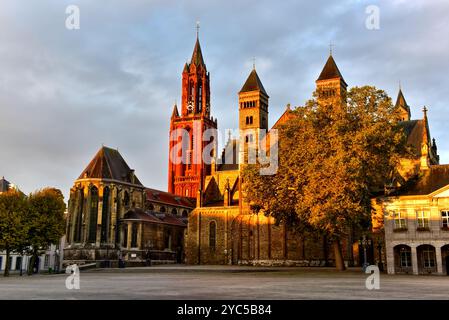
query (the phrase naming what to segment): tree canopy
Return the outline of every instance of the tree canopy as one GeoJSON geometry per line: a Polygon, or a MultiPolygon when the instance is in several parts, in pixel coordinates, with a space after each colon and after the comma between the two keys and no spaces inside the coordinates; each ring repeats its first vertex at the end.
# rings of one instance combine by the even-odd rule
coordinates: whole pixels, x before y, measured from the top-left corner
{"type": "Polygon", "coordinates": [[[349,226],[369,226],[371,210],[371,199],[374,193],[383,190],[383,186],[391,177],[401,156],[405,151],[405,137],[397,123],[395,111],[391,100],[385,92],[369,86],[351,88],[343,102],[336,97],[332,100],[322,100],[316,97],[307,102],[305,106],[296,108],[293,117],[279,127],[279,167],[277,173],[271,176],[260,176],[258,166],[247,166],[243,174],[245,182],[244,188],[253,210],[261,210],[300,231],[311,229],[321,233],[333,241],[337,268],[344,269],[339,246],[339,239],[346,234],[349,226]]]}

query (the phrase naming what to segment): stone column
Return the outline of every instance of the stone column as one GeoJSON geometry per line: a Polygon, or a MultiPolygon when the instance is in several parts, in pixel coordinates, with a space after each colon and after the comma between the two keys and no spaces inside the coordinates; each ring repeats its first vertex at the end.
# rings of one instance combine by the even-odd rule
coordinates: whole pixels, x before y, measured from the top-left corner
{"type": "Polygon", "coordinates": [[[412,245],[414,246],[411,246],[411,250],[412,266],[413,274],[417,275],[418,273],[418,262],[417,249],[416,245],[412,245]]]}
{"type": "Polygon", "coordinates": [[[436,257],[437,273],[437,274],[442,275],[443,273],[443,265],[442,261],[441,246],[435,246],[436,257]]]}
{"type": "Polygon", "coordinates": [[[127,226],[127,248],[128,250],[131,249],[132,232],[132,223],[129,223],[128,221],[127,226]]]}
{"type": "Polygon", "coordinates": [[[138,232],[137,236],[138,242],[138,249],[141,250],[142,250],[143,236],[143,224],[141,221],[138,226],[138,232]]]}
{"type": "Polygon", "coordinates": [[[395,269],[394,252],[394,246],[392,245],[388,245],[386,249],[386,254],[387,270],[388,274],[393,274],[395,273],[395,269]]]}

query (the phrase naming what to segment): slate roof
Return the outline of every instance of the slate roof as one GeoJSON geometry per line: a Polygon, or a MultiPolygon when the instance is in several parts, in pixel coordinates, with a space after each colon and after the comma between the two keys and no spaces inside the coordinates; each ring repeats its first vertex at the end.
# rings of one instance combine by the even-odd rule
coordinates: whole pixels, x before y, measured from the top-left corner
{"type": "Polygon", "coordinates": [[[449,165],[448,164],[444,165],[431,165],[428,170],[424,170],[420,172],[420,176],[416,178],[409,181],[402,189],[398,191],[397,195],[426,195],[434,192],[448,185],[449,185],[449,165]]]}
{"type": "Polygon", "coordinates": [[[7,181],[3,176],[1,180],[0,178],[0,192],[7,192],[9,189],[10,187],[10,183],[11,182],[7,181]]]}
{"type": "Polygon", "coordinates": [[[239,93],[248,92],[260,90],[263,93],[268,96],[268,95],[255,69],[253,69],[247,79],[245,83],[239,93]]]}
{"type": "Polygon", "coordinates": [[[166,214],[162,217],[156,217],[155,213],[150,211],[145,211],[141,209],[136,208],[132,209],[125,213],[123,220],[136,220],[141,221],[158,224],[176,225],[177,226],[186,227],[186,223],[182,219],[172,215],[166,214]]]}
{"type": "Polygon", "coordinates": [[[198,37],[196,41],[196,42],[192,56],[191,60],[191,64],[195,64],[197,66],[201,65],[205,67],[204,59],[203,58],[201,48],[198,37]]]}
{"type": "Polygon", "coordinates": [[[178,196],[170,193],[154,189],[148,188],[144,191],[146,192],[147,200],[152,201],[164,203],[170,205],[177,206],[181,206],[190,208],[194,208],[196,204],[192,203],[192,201],[187,198],[178,196]]]}
{"type": "MultiPolygon", "coordinates": [[[[131,178],[133,172],[120,154],[118,150],[113,149],[103,146],[97,153],[79,177],[78,179],[105,179],[121,181],[128,183],[132,183],[131,178]]],[[[137,177],[134,176],[134,183],[132,184],[143,186],[137,177]]]]}
{"type": "Polygon", "coordinates": [[[426,125],[425,120],[421,119],[422,120],[416,120],[402,121],[398,124],[403,128],[405,133],[407,137],[407,144],[413,146],[415,153],[417,159],[421,156],[421,147],[426,133],[425,130],[426,125]]]}
{"type": "Polygon", "coordinates": [[[330,55],[324,67],[317,80],[318,81],[323,80],[327,80],[337,78],[339,78],[346,84],[345,80],[340,72],[336,63],[332,56],[333,55],[330,55]]]}

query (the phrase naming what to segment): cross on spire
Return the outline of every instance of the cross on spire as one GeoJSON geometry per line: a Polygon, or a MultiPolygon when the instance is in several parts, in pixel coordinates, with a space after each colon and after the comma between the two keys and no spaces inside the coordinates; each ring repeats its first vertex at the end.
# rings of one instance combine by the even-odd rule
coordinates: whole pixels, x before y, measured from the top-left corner
{"type": "Polygon", "coordinates": [[[257,58],[253,57],[253,70],[257,69],[256,68],[256,59],[257,58]]]}
{"type": "Polygon", "coordinates": [[[196,28],[197,40],[199,37],[199,33],[200,25],[200,21],[197,21],[196,24],[196,28]]]}
{"type": "Polygon", "coordinates": [[[329,53],[331,57],[333,52],[333,48],[335,45],[331,42],[333,41],[330,41],[329,46],[329,53]]]}

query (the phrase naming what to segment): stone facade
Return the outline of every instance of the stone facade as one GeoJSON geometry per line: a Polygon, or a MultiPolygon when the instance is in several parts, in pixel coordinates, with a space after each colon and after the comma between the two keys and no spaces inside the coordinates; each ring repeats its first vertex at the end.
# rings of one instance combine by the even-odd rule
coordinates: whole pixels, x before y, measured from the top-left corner
{"type": "Polygon", "coordinates": [[[67,230],[67,243],[64,250],[64,264],[77,263],[117,264],[120,259],[132,264],[146,263],[150,260],[155,260],[169,262],[181,261],[183,256],[183,237],[186,227],[187,219],[194,205],[187,199],[157,190],[145,188],[124,160],[117,150],[102,147],[77,180],[71,190],[68,209],[67,230]]]}
{"type": "Polygon", "coordinates": [[[402,273],[425,274],[431,273],[440,274],[449,274],[449,171],[449,166],[432,166],[420,180],[421,184],[430,176],[438,174],[443,184],[434,185],[430,193],[425,193],[414,190],[404,194],[399,191],[397,195],[377,199],[381,204],[377,214],[383,216],[387,258],[388,273],[402,273]]]}

